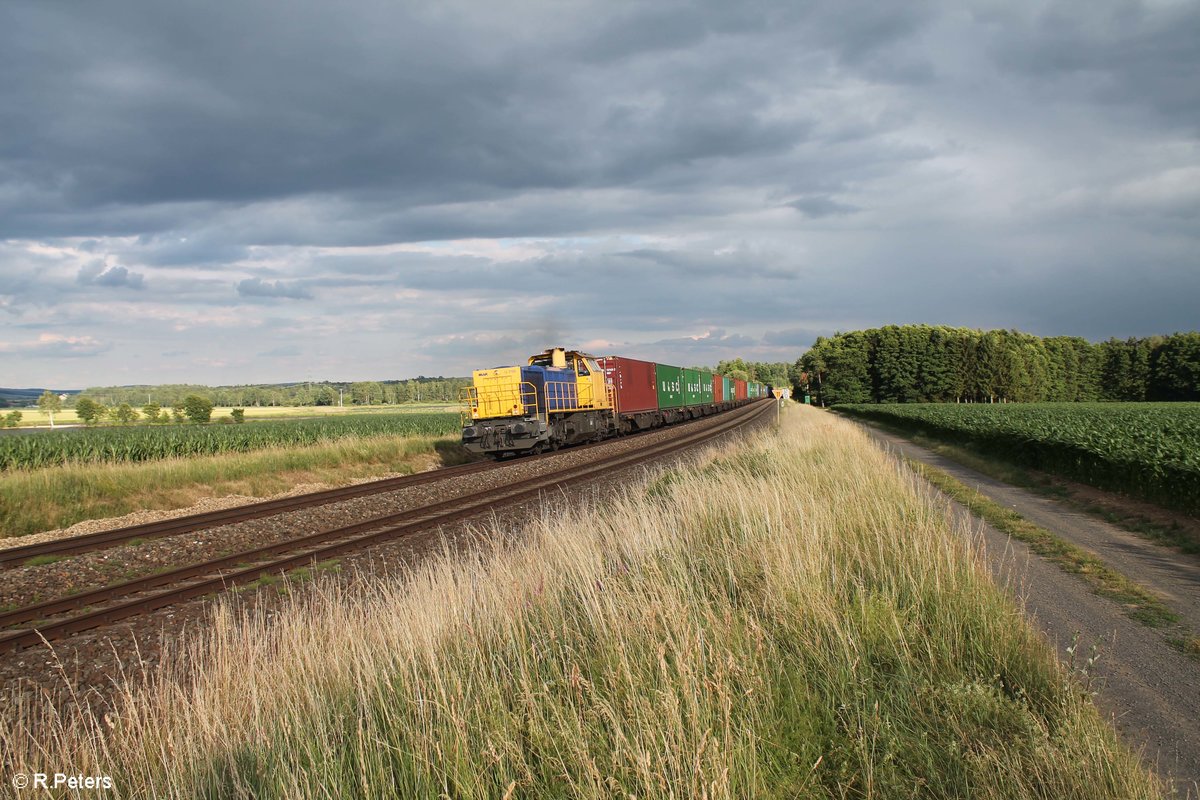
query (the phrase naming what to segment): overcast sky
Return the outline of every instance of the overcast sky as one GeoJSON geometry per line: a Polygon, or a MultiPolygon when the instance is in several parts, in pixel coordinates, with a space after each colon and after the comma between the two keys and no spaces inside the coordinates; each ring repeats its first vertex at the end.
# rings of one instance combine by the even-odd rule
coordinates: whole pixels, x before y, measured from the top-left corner
{"type": "Polygon", "coordinates": [[[819,334],[889,323],[926,322],[1105,338],[1200,328],[1200,2],[1042,2],[710,2],[277,2],[6,0],[0,7],[0,386],[381,379],[444,374],[509,363],[556,343],[689,365],[731,357],[793,361],[819,334]]]}

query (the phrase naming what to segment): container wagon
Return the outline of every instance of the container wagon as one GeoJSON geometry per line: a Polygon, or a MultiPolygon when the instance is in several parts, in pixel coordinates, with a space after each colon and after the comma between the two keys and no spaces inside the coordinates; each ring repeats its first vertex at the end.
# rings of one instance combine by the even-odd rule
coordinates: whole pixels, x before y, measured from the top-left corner
{"type": "Polygon", "coordinates": [[[498,458],[510,453],[532,453],[621,434],[631,433],[727,410],[749,400],[747,384],[703,369],[690,369],[614,356],[599,358],[577,351],[553,348],[530,358],[527,365],[474,371],[472,386],[463,390],[463,445],[470,451],[490,454],[498,458]]]}

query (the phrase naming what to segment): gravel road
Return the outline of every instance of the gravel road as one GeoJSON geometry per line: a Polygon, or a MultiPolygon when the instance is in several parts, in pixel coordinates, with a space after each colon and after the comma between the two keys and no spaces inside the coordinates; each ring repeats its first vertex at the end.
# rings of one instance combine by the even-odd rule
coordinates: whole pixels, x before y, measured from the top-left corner
{"type": "MultiPolygon", "coordinates": [[[[1085,659],[1093,643],[1098,647],[1099,659],[1091,672],[1096,681],[1098,707],[1111,717],[1123,737],[1172,785],[1179,797],[1200,798],[1200,662],[1171,647],[1161,633],[1126,617],[1117,603],[1093,594],[1085,583],[1037,556],[1023,543],[984,523],[982,529],[988,563],[995,577],[1024,602],[1027,613],[1055,645],[1063,661],[1071,661],[1066,651],[1078,637],[1076,664],[1085,659]]],[[[1064,507],[1054,500],[1005,484],[889,433],[863,426],[872,438],[891,451],[938,468],[1062,538],[1096,554],[1114,568],[1160,596],[1195,631],[1200,631],[1200,559],[1147,541],[1100,520],[1064,507]]],[[[959,504],[953,504],[957,514],[967,513],[959,504]]]]}

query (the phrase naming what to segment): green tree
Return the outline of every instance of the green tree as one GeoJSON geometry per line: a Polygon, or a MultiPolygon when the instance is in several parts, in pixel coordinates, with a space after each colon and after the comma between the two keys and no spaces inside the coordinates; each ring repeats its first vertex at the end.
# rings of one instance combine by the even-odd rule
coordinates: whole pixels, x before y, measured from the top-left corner
{"type": "Polygon", "coordinates": [[[37,402],[38,407],[48,415],[51,429],[54,427],[54,413],[62,410],[62,402],[61,397],[48,389],[42,393],[37,402]]]}
{"type": "Polygon", "coordinates": [[[1200,400],[1200,332],[1175,333],[1161,340],[1153,355],[1151,374],[1148,384],[1148,398],[1154,400],[1200,400]]]}
{"type": "Polygon", "coordinates": [[[914,345],[921,348],[917,361],[918,372],[914,392],[921,401],[932,402],[945,402],[955,399],[953,332],[947,328],[922,326],[923,329],[914,345]]]}
{"type": "Polygon", "coordinates": [[[350,395],[353,403],[359,405],[368,405],[380,403],[384,401],[384,394],[382,386],[377,382],[365,382],[356,382],[351,385],[350,395]]]}
{"type": "Polygon", "coordinates": [[[824,357],[827,372],[818,376],[821,401],[823,405],[870,402],[872,398],[872,388],[870,372],[870,360],[871,342],[866,332],[852,332],[831,339],[824,357]]]}
{"type": "Polygon", "coordinates": [[[160,422],[161,407],[155,403],[148,403],[142,407],[142,412],[147,421],[151,423],[156,423],[160,422]]]}
{"type": "Polygon", "coordinates": [[[75,409],[77,417],[88,425],[94,425],[101,419],[105,412],[105,407],[98,402],[87,396],[80,396],[75,403],[75,409]]]}
{"type": "Polygon", "coordinates": [[[18,427],[23,417],[22,411],[15,410],[8,413],[4,418],[4,423],[5,427],[10,427],[14,428],[18,427]]]}
{"type": "Polygon", "coordinates": [[[127,425],[137,420],[139,416],[139,412],[127,403],[122,403],[115,408],[112,413],[115,420],[120,424],[127,425]]]}
{"type": "Polygon", "coordinates": [[[245,410],[242,408],[232,408],[230,412],[230,417],[234,422],[240,424],[245,422],[245,410]]]}
{"type": "Polygon", "coordinates": [[[201,396],[192,394],[184,398],[183,405],[183,412],[193,423],[200,424],[204,424],[210,422],[213,406],[211,400],[201,396]]]}

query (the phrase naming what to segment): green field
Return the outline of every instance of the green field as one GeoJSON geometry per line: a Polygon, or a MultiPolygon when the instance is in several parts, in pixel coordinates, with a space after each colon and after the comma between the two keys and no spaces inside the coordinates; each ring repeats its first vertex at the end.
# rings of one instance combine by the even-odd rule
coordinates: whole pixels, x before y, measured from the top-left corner
{"type": "Polygon", "coordinates": [[[229,453],[243,453],[277,446],[304,446],[355,437],[395,436],[439,436],[455,432],[460,424],[457,413],[433,413],[349,414],[322,418],[266,421],[237,425],[190,425],[113,427],[88,429],[80,428],[0,437],[0,470],[31,469],[68,464],[142,462],[174,457],[204,456],[229,453]]]}
{"type": "Polygon", "coordinates": [[[990,455],[1106,489],[1119,491],[1194,515],[1200,515],[1200,403],[1037,403],[1027,404],[858,404],[837,406],[837,410],[859,418],[878,421],[904,430],[967,446],[990,455]]]}

